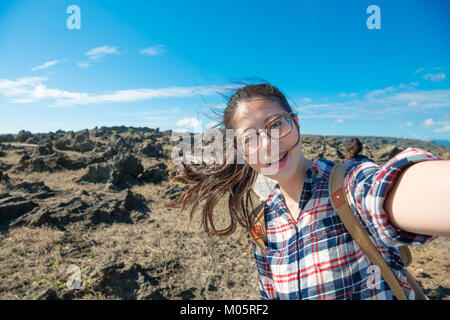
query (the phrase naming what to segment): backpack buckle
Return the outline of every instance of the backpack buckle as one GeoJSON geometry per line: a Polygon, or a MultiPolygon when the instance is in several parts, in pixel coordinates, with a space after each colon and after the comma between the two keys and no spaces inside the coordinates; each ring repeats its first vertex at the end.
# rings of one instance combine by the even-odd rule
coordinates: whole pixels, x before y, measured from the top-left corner
{"type": "Polygon", "coordinates": [[[252,237],[255,239],[259,239],[262,238],[262,231],[261,226],[257,225],[255,226],[253,226],[251,230],[252,237]]]}

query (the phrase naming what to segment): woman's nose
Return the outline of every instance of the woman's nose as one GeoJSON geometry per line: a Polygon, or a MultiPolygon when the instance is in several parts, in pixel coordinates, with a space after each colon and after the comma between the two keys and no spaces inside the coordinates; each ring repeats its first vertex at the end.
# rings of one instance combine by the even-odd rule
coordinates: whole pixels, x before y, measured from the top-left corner
{"type": "Polygon", "coordinates": [[[269,136],[268,135],[266,131],[263,132],[260,132],[260,148],[259,148],[261,159],[266,159],[270,158],[274,156],[273,152],[274,153],[276,154],[275,157],[279,152],[279,146],[278,141],[277,139],[273,139],[269,136]]]}

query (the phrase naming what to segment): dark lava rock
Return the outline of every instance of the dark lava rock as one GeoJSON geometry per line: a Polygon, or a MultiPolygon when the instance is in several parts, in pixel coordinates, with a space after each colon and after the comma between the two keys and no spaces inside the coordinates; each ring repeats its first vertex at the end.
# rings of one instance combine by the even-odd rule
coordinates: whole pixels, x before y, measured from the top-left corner
{"type": "Polygon", "coordinates": [[[22,130],[17,134],[16,139],[17,142],[21,142],[23,143],[28,139],[32,137],[32,133],[29,131],[22,130]]]}
{"type": "Polygon", "coordinates": [[[112,181],[113,185],[122,188],[127,187],[130,182],[138,177],[143,171],[143,167],[140,160],[134,156],[129,153],[120,153],[113,157],[112,161],[113,173],[112,181]]]}
{"type": "Polygon", "coordinates": [[[95,145],[93,141],[92,140],[88,140],[83,142],[77,143],[76,141],[72,146],[72,151],[83,152],[81,153],[91,151],[94,149],[95,145]]]}
{"type": "Polygon", "coordinates": [[[57,139],[54,143],[54,147],[59,150],[69,150],[71,149],[72,141],[70,138],[59,138],[61,139],[57,139]]]}
{"type": "Polygon", "coordinates": [[[21,171],[25,170],[28,172],[51,172],[60,171],[65,169],[70,170],[76,170],[84,168],[88,165],[88,160],[82,158],[74,160],[70,159],[64,154],[57,152],[50,155],[41,156],[35,155],[30,157],[28,154],[23,155],[19,162],[19,166],[16,167],[16,171],[21,171]]]}
{"type": "Polygon", "coordinates": [[[39,143],[34,153],[36,155],[49,155],[55,153],[54,149],[53,151],[53,146],[51,142],[46,140],[40,142],[39,143]]]}
{"type": "Polygon", "coordinates": [[[8,175],[4,173],[3,172],[0,168],[0,184],[6,186],[4,187],[10,188],[11,186],[10,179],[8,175]]]}
{"type": "Polygon", "coordinates": [[[402,151],[401,149],[394,145],[390,145],[376,151],[375,156],[375,158],[379,161],[385,162],[394,156],[398,153],[402,151]]]}
{"type": "Polygon", "coordinates": [[[111,179],[112,175],[112,170],[108,165],[100,163],[96,163],[88,166],[85,174],[79,179],[75,182],[81,182],[83,181],[97,183],[105,183],[109,181],[111,179]]]}
{"type": "Polygon", "coordinates": [[[3,134],[1,135],[0,136],[0,142],[14,142],[15,140],[15,136],[11,134],[3,134]]]}
{"type": "Polygon", "coordinates": [[[189,189],[189,185],[181,186],[178,184],[171,184],[163,194],[162,196],[163,198],[167,198],[171,200],[173,200],[177,198],[185,191],[189,189]]]}
{"type": "Polygon", "coordinates": [[[121,262],[117,263],[110,263],[100,267],[97,272],[100,274],[100,278],[95,288],[95,291],[101,292],[105,295],[121,299],[131,300],[144,298],[142,295],[148,296],[159,283],[158,279],[148,274],[148,271],[138,264],[134,263],[128,263],[121,262]]]}
{"type": "Polygon", "coordinates": [[[98,194],[93,194],[89,196],[85,196],[78,194],[67,201],[63,201],[56,205],[51,207],[41,208],[21,217],[11,224],[11,226],[23,225],[36,226],[46,225],[55,227],[61,230],[66,230],[67,227],[85,230],[85,229],[92,228],[100,224],[125,223],[134,223],[142,219],[147,217],[150,210],[147,206],[144,198],[140,195],[127,190],[118,193],[98,194]]]}
{"type": "Polygon", "coordinates": [[[146,142],[143,147],[143,148],[140,149],[140,153],[149,157],[154,157],[156,158],[161,156],[163,151],[163,148],[161,143],[155,143],[157,144],[150,142],[146,142]]]}
{"type": "Polygon", "coordinates": [[[42,182],[23,182],[15,186],[14,189],[16,191],[21,191],[32,195],[31,199],[44,199],[55,196],[55,192],[52,190],[41,181],[42,182]]]}
{"type": "Polygon", "coordinates": [[[14,219],[27,213],[33,209],[38,206],[36,203],[23,197],[6,197],[0,200],[0,226],[14,219]]]}
{"type": "Polygon", "coordinates": [[[118,172],[120,174],[127,174],[136,179],[138,175],[143,172],[143,166],[141,165],[141,161],[137,158],[129,153],[124,154],[123,153],[119,154],[113,158],[113,163],[114,167],[118,172]]]}
{"type": "Polygon", "coordinates": [[[139,176],[139,179],[145,182],[156,183],[161,183],[161,181],[166,180],[167,180],[168,176],[168,172],[166,171],[167,167],[168,166],[163,163],[159,163],[147,169],[139,176]]]}

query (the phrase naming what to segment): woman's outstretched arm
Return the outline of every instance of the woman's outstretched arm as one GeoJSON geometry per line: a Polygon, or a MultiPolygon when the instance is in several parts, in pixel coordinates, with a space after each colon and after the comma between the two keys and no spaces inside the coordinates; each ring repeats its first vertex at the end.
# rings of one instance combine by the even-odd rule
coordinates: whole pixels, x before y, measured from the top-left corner
{"type": "Polygon", "coordinates": [[[450,160],[440,160],[438,161],[425,161],[416,163],[410,166],[403,171],[396,180],[395,184],[391,185],[384,203],[384,209],[388,216],[389,222],[393,225],[405,231],[427,235],[445,236],[450,237],[450,160]]]}

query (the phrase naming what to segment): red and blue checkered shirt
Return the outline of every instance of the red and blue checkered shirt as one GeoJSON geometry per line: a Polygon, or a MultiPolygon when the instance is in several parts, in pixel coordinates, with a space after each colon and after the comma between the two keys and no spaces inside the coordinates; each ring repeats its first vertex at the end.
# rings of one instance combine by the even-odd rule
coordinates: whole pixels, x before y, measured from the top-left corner
{"type": "MultiPolygon", "coordinates": [[[[334,163],[325,159],[318,159],[307,169],[299,205],[299,213],[297,222],[293,221],[286,206],[277,183],[266,201],[265,214],[267,232],[266,255],[251,241],[258,271],[259,286],[261,299],[291,299],[314,300],[340,299],[375,300],[395,300],[396,298],[385,281],[347,231],[331,204],[328,192],[328,178],[334,163]]],[[[388,187],[405,168],[414,163],[429,160],[440,160],[440,158],[427,151],[415,148],[409,148],[394,156],[381,167],[373,162],[356,163],[347,168],[344,182],[346,194],[351,208],[393,271],[408,298],[413,300],[416,296],[407,281],[406,267],[396,247],[403,245],[424,245],[437,237],[412,233],[401,230],[390,224],[383,205],[388,187]]]]}

